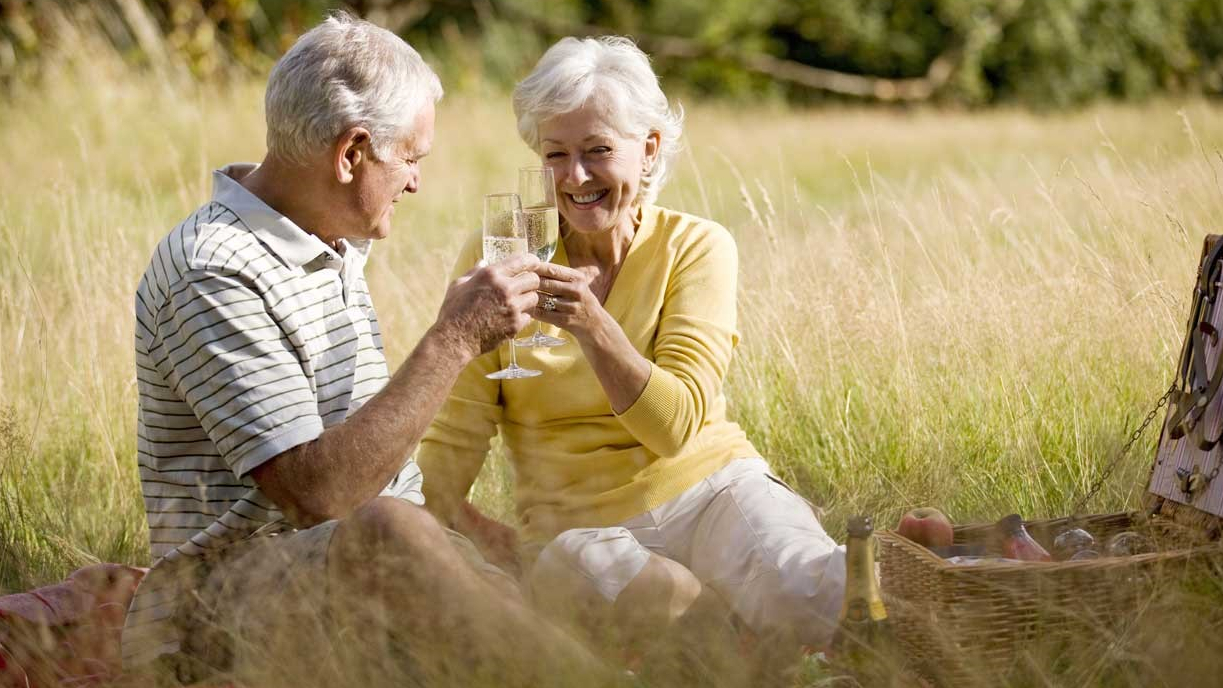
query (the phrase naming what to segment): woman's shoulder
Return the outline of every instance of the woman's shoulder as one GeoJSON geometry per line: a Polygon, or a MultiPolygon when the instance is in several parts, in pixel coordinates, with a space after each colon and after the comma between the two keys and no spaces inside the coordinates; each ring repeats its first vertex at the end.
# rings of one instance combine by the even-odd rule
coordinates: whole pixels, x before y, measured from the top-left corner
{"type": "Polygon", "coordinates": [[[647,211],[654,214],[657,228],[660,234],[667,237],[668,243],[678,246],[690,246],[706,244],[728,244],[732,247],[735,242],[733,236],[727,228],[716,221],[693,214],[660,206],[648,206],[647,211]]]}
{"type": "Polygon", "coordinates": [[[726,227],[715,221],[692,214],[672,209],[652,205],[648,210],[653,213],[657,224],[654,231],[665,244],[674,261],[679,264],[713,259],[718,262],[737,261],[737,247],[734,237],[726,227]]]}

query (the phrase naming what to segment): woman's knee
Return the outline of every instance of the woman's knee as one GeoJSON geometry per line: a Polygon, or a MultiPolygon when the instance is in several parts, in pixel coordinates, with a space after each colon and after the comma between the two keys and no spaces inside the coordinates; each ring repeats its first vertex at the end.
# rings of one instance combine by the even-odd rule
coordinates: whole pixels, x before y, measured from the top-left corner
{"type": "Polygon", "coordinates": [[[534,563],[528,577],[528,584],[532,597],[538,601],[553,601],[568,600],[585,604],[612,604],[629,583],[640,573],[651,555],[626,528],[584,528],[565,531],[545,546],[534,563]]]}
{"type": "Polygon", "coordinates": [[[843,547],[821,548],[818,542],[810,545],[802,554],[784,561],[781,566],[755,578],[732,590],[725,591],[739,616],[756,632],[793,631],[801,642],[813,648],[824,648],[831,639],[843,599],[845,582],[845,563],[843,547]]]}
{"type": "Polygon", "coordinates": [[[617,613],[621,615],[640,615],[644,613],[653,617],[665,617],[665,621],[673,621],[686,612],[703,590],[702,582],[686,567],[676,561],[651,553],[647,562],[622,591],[615,602],[617,613]]]}

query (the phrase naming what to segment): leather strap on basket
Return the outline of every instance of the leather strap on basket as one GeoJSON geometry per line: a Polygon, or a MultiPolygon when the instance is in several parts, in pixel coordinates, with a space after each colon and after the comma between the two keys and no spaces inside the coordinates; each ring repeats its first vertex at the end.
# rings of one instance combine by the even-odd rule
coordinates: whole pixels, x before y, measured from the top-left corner
{"type": "Polygon", "coordinates": [[[1167,436],[1174,440],[1189,435],[1197,448],[1204,451],[1212,450],[1223,436],[1206,437],[1204,425],[1201,421],[1209,405],[1223,385],[1223,365],[1216,365],[1214,372],[1208,371],[1207,348],[1219,345],[1219,331],[1208,321],[1219,293],[1219,281],[1223,274],[1223,240],[1218,236],[1211,236],[1211,248],[1206,254],[1200,267],[1187,326],[1166,424],[1167,436]]]}

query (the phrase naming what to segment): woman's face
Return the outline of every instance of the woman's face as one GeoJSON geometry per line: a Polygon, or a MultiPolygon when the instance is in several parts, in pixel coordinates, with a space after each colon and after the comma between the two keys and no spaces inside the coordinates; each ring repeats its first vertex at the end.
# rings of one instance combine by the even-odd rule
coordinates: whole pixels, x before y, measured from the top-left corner
{"type": "Polygon", "coordinates": [[[617,227],[632,228],[634,207],[643,174],[653,163],[658,150],[659,134],[653,131],[643,139],[626,138],[618,132],[596,106],[588,104],[576,110],[547,119],[540,124],[541,154],[545,164],[553,169],[557,190],[558,210],[569,230],[586,233],[604,232],[617,227]]]}

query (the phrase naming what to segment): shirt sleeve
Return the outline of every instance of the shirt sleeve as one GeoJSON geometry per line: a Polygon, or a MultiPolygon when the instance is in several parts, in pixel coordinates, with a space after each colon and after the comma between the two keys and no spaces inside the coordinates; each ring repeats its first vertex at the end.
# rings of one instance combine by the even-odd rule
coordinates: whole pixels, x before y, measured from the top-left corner
{"type": "MultiPolygon", "coordinates": [[[[423,473],[425,500],[437,514],[448,514],[465,498],[484,464],[492,438],[502,417],[500,402],[500,382],[484,377],[499,367],[499,352],[495,349],[474,359],[459,376],[448,398],[425,433],[417,451],[417,460],[423,473]]],[[[481,236],[477,234],[464,245],[451,276],[454,280],[474,267],[481,255],[481,236]]]]}
{"type": "Polygon", "coordinates": [[[692,227],[694,239],[680,251],[668,281],[656,336],[649,380],[639,398],[618,417],[629,432],[651,451],[663,457],[675,456],[695,437],[704,424],[707,411],[720,395],[738,337],[736,329],[737,251],[733,238],[726,229],[712,222],[692,227]]]}
{"type": "Polygon", "coordinates": [[[175,284],[156,318],[155,346],[149,352],[156,366],[178,395],[188,404],[228,466],[241,478],[264,462],[296,446],[317,438],[324,431],[316,398],[295,351],[259,293],[239,277],[193,269],[175,284]]]}
{"type": "Polygon", "coordinates": [[[397,498],[418,505],[423,505],[425,501],[422,490],[423,484],[423,479],[421,471],[414,457],[410,457],[403,467],[379,495],[397,498]]]}

